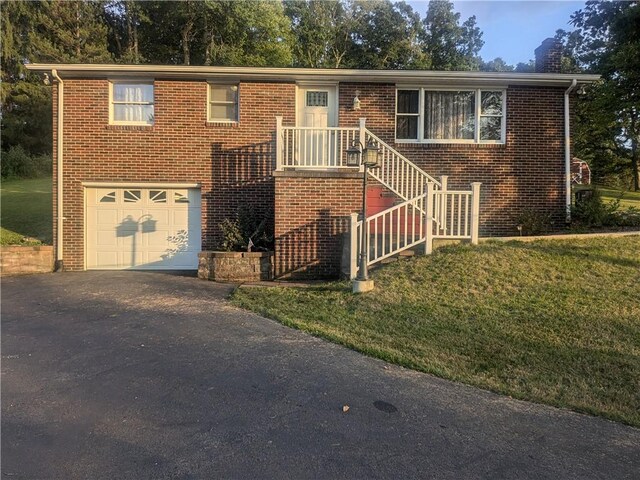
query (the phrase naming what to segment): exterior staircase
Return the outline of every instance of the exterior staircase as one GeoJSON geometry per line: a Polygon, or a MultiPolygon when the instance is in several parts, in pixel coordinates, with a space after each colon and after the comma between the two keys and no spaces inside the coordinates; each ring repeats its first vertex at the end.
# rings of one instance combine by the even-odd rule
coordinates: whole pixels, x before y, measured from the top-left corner
{"type": "Polygon", "coordinates": [[[360,251],[363,247],[362,234],[367,240],[364,244],[368,266],[388,262],[399,256],[411,256],[420,245],[428,255],[432,250],[433,238],[468,239],[477,244],[480,182],[473,182],[470,190],[449,190],[447,176],[441,176],[439,180],[427,173],[368,129],[364,119],[360,119],[359,127],[291,127],[282,125],[282,117],[276,117],[276,171],[289,168],[314,170],[323,169],[351,169],[346,162],[346,152],[355,141],[365,146],[372,143],[379,149],[381,160],[379,167],[366,170],[371,177],[396,195],[399,202],[364,219],[357,213],[351,214],[349,253],[350,261],[349,272],[350,278],[355,278],[360,251]]]}

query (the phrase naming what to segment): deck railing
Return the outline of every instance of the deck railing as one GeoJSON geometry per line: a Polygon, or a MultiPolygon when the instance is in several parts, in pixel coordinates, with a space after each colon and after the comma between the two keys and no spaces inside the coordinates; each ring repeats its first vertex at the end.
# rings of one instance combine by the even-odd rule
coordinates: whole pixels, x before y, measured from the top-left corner
{"type": "Polygon", "coordinates": [[[346,152],[353,142],[358,140],[359,128],[331,127],[321,127],[323,128],[283,126],[281,117],[277,117],[277,123],[276,136],[277,140],[276,153],[276,170],[293,169],[325,169],[348,168],[346,164],[346,152]]]}

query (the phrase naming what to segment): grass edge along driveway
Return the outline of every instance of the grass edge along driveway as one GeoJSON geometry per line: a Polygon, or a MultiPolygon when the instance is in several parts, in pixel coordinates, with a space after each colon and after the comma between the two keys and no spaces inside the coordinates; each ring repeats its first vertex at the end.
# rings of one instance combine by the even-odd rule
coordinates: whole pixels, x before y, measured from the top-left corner
{"type": "Polygon", "coordinates": [[[241,288],[231,298],[235,304],[294,327],[381,359],[414,369],[522,399],[568,408],[640,427],[640,236],[503,243],[491,242],[478,246],[461,245],[437,249],[432,256],[419,256],[388,265],[373,272],[377,287],[373,292],[357,296],[350,293],[348,282],[332,282],[309,288],[241,288]]]}

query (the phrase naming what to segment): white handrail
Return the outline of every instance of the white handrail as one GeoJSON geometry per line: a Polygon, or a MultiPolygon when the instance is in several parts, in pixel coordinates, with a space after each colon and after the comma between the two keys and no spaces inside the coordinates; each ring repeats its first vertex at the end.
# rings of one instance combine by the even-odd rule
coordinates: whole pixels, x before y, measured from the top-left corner
{"type": "Polygon", "coordinates": [[[425,241],[425,234],[423,216],[425,193],[369,217],[366,219],[367,229],[369,233],[368,244],[368,266],[377,263],[402,251],[420,244],[425,241]]]}
{"type": "MultiPolygon", "coordinates": [[[[478,244],[480,186],[479,182],[471,183],[471,190],[436,190],[436,184],[427,181],[424,193],[366,218],[367,229],[369,233],[367,241],[368,255],[367,264],[372,265],[405,250],[424,243],[427,255],[432,252],[434,239],[468,239],[474,244],[478,244]]],[[[358,219],[358,213],[351,214],[350,262],[350,275],[352,279],[356,276],[360,251],[363,222],[358,219]]]]}

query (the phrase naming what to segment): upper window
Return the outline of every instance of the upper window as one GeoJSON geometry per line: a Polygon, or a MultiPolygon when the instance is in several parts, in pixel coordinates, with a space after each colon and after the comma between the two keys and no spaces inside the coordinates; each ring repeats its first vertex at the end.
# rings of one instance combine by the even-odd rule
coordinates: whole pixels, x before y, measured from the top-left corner
{"type": "Polygon", "coordinates": [[[115,124],[132,125],[153,125],[154,121],[154,87],[153,83],[111,82],[111,123],[115,124]]]}
{"type": "Polygon", "coordinates": [[[208,120],[214,122],[238,122],[238,85],[222,84],[209,84],[209,91],[208,120]]]}
{"type": "Polygon", "coordinates": [[[430,143],[504,143],[505,120],[504,115],[505,91],[501,90],[462,89],[458,90],[414,89],[398,89],[397,94],[396,127],[396,139],[400,141],[408,141],[430,143]]]}

